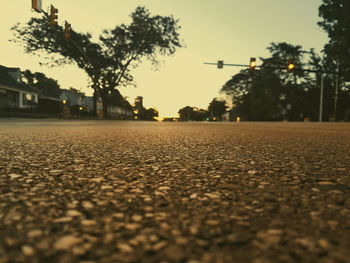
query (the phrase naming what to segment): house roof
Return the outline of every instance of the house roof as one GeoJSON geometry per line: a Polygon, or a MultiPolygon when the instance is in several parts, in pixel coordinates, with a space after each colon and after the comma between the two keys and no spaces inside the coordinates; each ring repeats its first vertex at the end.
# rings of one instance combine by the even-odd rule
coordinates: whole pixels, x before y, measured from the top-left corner
{"type": "Polygon", "coordinates": [[[19,68],[12,68],[6,67],[6,68],[8,72],[12,71],[16,71],[15,72],[21,69],[19,68]]]}
{"type": "Polygon", "coordinates": [[[18,82],[9,75],[8,72],[18,71],[20,69],[18,68],[8,68],[4,66],[0,65],[0,85],[11,88],[21,91],[34,93],[38,94],[38,92],[35,88],[31,87],[28,85],[21,82],[18,82]]]}
{"type": "Polygon", "coordinates": [[[60,98],[56,98],[51,96],[47,96],[42,94],[39,94],[39,99],[50,100],[54,101],[58,101],[61,102],[61,99],[60,98]]]}

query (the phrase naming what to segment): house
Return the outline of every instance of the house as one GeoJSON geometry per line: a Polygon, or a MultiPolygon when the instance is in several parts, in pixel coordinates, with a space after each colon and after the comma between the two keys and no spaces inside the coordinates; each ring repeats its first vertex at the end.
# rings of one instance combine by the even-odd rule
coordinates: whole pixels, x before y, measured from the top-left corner
{"type": "MultiPolygon", "coordinates": [[[[59,97],[60,101],[62,102],[64,106],[63,111],[63,116],[67,118],[73,117],[77,117],[83,115],[91,115],[93,114],[94,106],[93,97],[88,96],[67,90],[63,90],[63,91],[59,97]]],[[[100,118],[101,117],[102,111],[102,102],[101,98],[98,98],[97,103],[97,114],[100,118]]]]}
{"type": "Polygon", "coordinates": [[[5,110],[10,109],[32,109],[37,107],[38,103],[38,98],[39,94],[37,90],[22,82],[21,79],[21,72],[19,68],[10,68],[0,65],[0,108],[5,110]]]}
{"type": "Polygon", "coordinates": [[[54,115],[59,116],[61,115],[63,110],[62,101],[58,98],[45,95],[41,94],[39,94],[38,109],[41,112],[54,115]]]}
{"type": "Polygon", "coordinates": [[[68,90],[64,90],[59,97],[63,103],[70,107],[75,106],[82,106],[82,95],[80,95],[76,93],[72,92],[68,90]]]}

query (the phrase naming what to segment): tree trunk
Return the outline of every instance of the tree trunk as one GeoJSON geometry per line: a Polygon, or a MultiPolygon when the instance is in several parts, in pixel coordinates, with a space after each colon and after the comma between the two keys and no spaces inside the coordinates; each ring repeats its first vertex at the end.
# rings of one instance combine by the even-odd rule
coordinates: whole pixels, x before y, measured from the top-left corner
{"type": "Polygon", "coordinates": [[[95,87],[93,86],[94,91],[93,96],[93,116],[96,117],[97,117],[97,96],[98,98],[97,93],[97,91],[95,87]]]}
{"type": "Polygon", "coordinates": [[[104,119],[108,119],[108,105],[109,107],[108,103],[107,98],[106,100],[105,96],[102,96],[103,112],[104,119]]]}

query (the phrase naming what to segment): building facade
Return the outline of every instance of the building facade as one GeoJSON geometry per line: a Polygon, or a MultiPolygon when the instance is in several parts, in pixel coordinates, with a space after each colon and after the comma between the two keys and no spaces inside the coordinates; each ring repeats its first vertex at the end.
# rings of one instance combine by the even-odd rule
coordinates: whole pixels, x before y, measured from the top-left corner
{"type": "Polygon", "coordinates": [[[38,98],[39,94],[37,90],[25,84],[21,80],[21,72],[19,68],[11,68],[5,67],[0,65],[0,109],[28,109],[37,108],[38,102],[38,98]]]}

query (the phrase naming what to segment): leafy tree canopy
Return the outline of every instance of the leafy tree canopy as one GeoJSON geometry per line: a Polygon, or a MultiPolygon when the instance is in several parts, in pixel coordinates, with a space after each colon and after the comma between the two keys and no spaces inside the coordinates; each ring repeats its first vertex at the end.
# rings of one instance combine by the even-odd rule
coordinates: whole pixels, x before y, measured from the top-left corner
{"type": "Polygon", "coordinates": [[[147,108],[143,108],[139,110],[138,116],[139,120],[156,121],[156,117],[159,117],[159,113],[156,109],[152,108],[146,109],[147,108]]]}
{"type": "Polygon", "coordinates": [[[226,103],[225,101],[214,98],[210,103],[208,107],[208,110],[212,116],[216,118],[221,121],[222,120],[222,116],[226,111],[227,108],[226,103]]]}
{"type": "Polygon", "coordinates": [[[46,76],[45,74],[38,72],[33,73],[29,70],[26,70],[22,72],[22,80],[27,84],[35,88],[40,91],[40,93],[46,96],[53,97],[57,97],[61,94],[62,90],[59,85],[58,86],[57,80],[55,80],[46,76]]]}
{"type": "Polygon", "coordinates": [[[210,113],[206,110],[195,107],[187,106],[183,108],[181,108],[178,112],[180,121],[205,121],[209,119],[210,115],[210,113]]]}
{"type": "Polygon", "coordinates": [[[325,46],[324,50],[328,56],[329,56],[333,59],[333,63],[339,62],[342,75],[348,81],[350,81],[350,14],[350,0],[323,0],[321,5],[319,8],[319,15],[323,20],[317,24],[328,33],[329,41],[325,46]]]}

